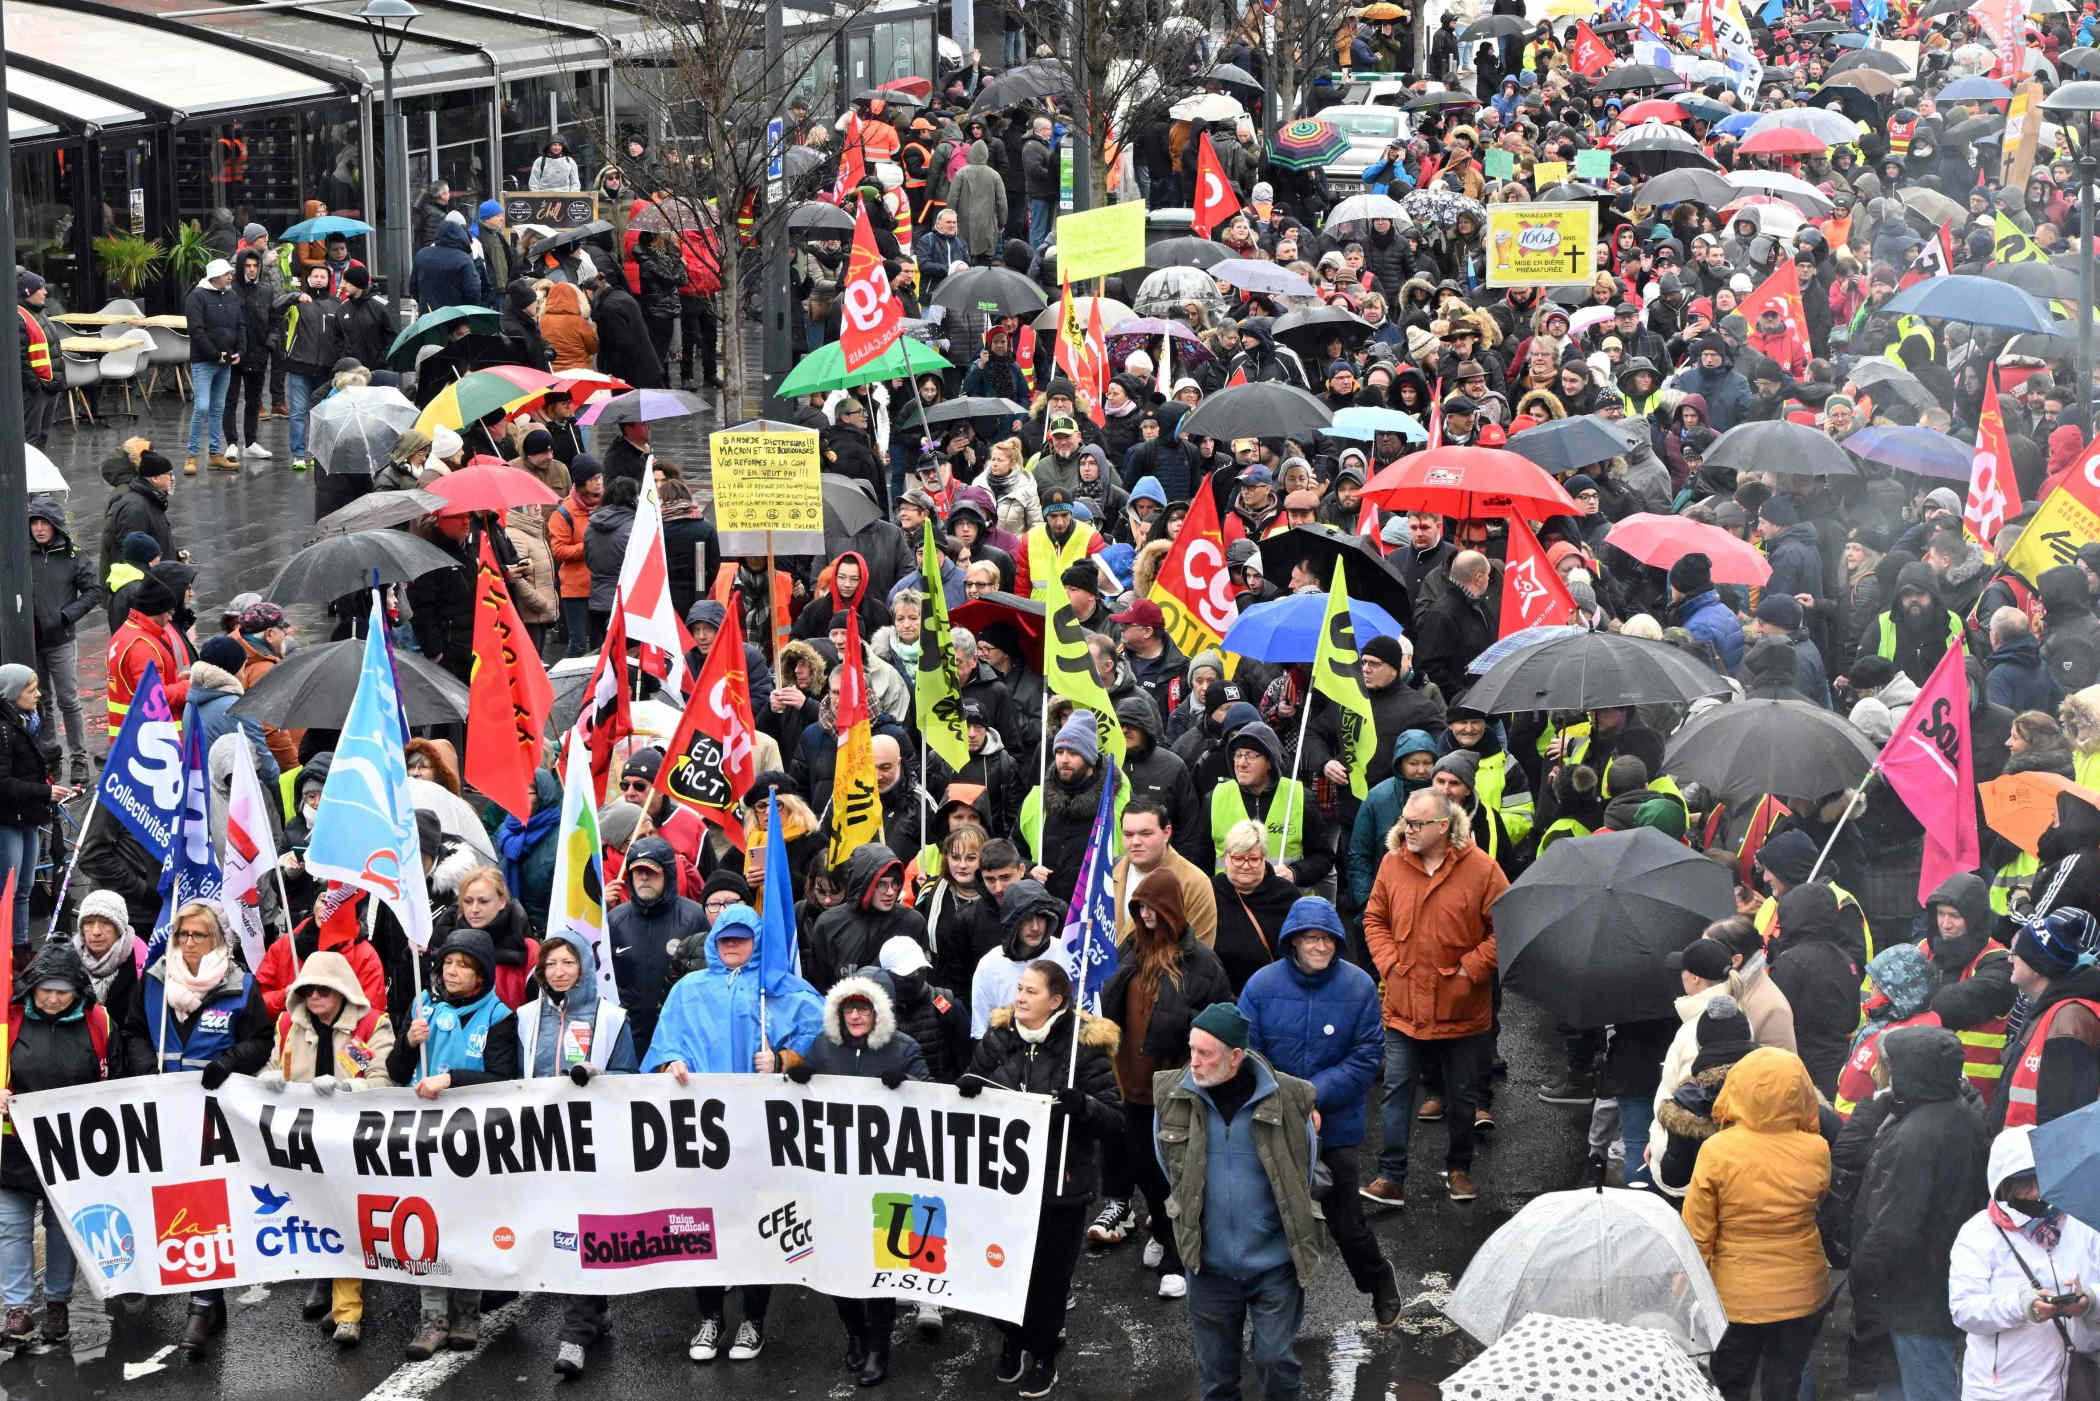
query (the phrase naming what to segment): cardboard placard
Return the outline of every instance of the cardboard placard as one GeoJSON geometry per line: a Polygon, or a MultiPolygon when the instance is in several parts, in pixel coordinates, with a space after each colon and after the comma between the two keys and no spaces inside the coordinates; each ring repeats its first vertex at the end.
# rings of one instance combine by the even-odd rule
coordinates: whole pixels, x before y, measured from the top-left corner
{"type": "Polygon", "coordinates": [[[580,227],[599,218],[597,195],[585,192],[535,192],[506,194],[503,201],[506,224],[511,227],[529,224],[560,230],[580,227]]]}

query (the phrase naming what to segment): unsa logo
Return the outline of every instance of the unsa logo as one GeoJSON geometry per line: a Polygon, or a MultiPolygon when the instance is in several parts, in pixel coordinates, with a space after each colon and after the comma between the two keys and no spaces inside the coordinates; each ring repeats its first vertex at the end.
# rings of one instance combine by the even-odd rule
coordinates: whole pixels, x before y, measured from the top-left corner
{"type": "Polygon", "coordinates": [[[111,1204],[92,1204],[73,1214],[71,1224],[85,1246],[89,1257],[106,1280],[112,1281],[131,1267],[135,1260],[136,1244],[132,1223],[121,1209],[111,1204]]]}

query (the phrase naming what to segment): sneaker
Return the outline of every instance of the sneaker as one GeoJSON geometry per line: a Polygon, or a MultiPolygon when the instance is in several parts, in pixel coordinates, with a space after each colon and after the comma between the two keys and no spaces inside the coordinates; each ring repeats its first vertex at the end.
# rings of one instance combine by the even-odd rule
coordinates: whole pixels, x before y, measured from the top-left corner
{"type": "Polygon", "coordinates": [[[1161,1275],[1157,1291],[1158,1297],[1164,1299],[1178,1299],[1187,1297],[1186,1277],[1180,1273],[1166,1273],[1161,1275]]]}
{"type": "Polygon", "coordinates": [[[575,1377],[581,1375],[585,1366],[585,1351],[581,1344],[574,1342],[562,1342],[559,1346],[552,1368],[556,1373],[568,1377],[575,1377]]]}
{"type": "Polygon", "coordinates": [[[306,458],[294,458],[289,465],[294,472],[305,472],[312,466],[311,460],[306,458]]]}
{"type": "Polygon", "coordinates": [[[1490,1108],[1484,1106],[1476,1108],[1474,1112],[1474,1128],[1476,1132],[1483,1132],[1495,1129],[1496,1124],[1490,1108]]]}
{"type": "Polygon", "coordinates": [[[1158,1240],[1148,1240],[1143,1250],[1143,1265],[1149,1269],[1159,1268],[1164,1257],[1164,1247],[1158,1240]]]}
{"type": "Polygon", "coordinates": [[[1445,1117],[1446,1107],[1443,1098],[1430,1096],[1424,1099],[1417,1112],[1417,1119],[1421,1122],[1439,1122],[1445,1117]]]}
{"type": "Polygon", "coordinates": [[[1057,1376],[1055,1358],[1038,1361],[1034,1364],[1019,1389],[1018,1394],[1026,1399],[1047,1396],[1054,1387],[1057,1376]]]}
{"type": "Polygon", "coordinates": [[[69,782],[75,787],[85,787],[90,781],[90,768],[86,755],[76,752],[69,761],[69,782]]]}
{"type": "Polygon", "coordinates": [[[1477,1195],[1469,1173],[1463,1169],[1452,1169],[1442,1175],[1444,1179],[1450,1199],[1455,1202],[1472,1202],[1477,1195]]]}
{"type": "Polygon", "coordinates": [[[1537,1094],[1539,1101],[1550,1104],[1575,1105],[1589,1106],[1595,1098],[1595,1088],[1593,1079],[1562,1072],[1557,1078],[1540,1087],[1537,1094]]]}
{"type": "Polygon", "coordinates": [[[405,1358],[416,1361],[426,1360],[447,1346],[448,1330],[446,1322],[443,1318],[435,1316],[425,1316],[420,1322],[416,1332],[405,1349],[405,1358]]]}
{"type": "Polygon", "coordinates": [[[1604,1155],[1593,1153],[1588,1157],[1580,1185],[1586,1189],[1597,1189],[1606,1186],[1608,1160],[1604,1155]]]}
{"type": "Polygon", "coordinates": [[[746,1361],[756,1359],[764,1349],[764,1333],[761,1325],[747,1318],[740,1324],[728,1354],[730,1361],[746,1361]]]}
{"type": "Polygon", "coordinates": [[[244,455],[266,460],[271,458],[275,455],[265,446],[257,442],[251,442],[244,448],[244,455]]]}
{"type": "Polygon", "coordinates": [[[916,1306],[914,1326],[921,1335],[930,1337],[937,1336],[943,1331],[944,1319],[940,1306],[929,1302],[920,1302],[916,1306]]]}
{"type": "Polygon", "coordinates": [[[332,1341],[338,1348],[349,1348],[357,1346],[361,1341],[361,1321],[344,1321],[335,1324],[332,1334],[332,1341]]]}
{"type": "Polygon", "coordinates": [[[70,1332],[69,1305],[64,1301],[47,1301],[44,1320],[39,1340],[46,1344],[61,1344],[69,1338],[70,1332]]]}
{"type": "Polygon", "coordinates": [[[1006,1335],[997,1365],[996,1378],[1000,1383],[1011,1384],[1019,1381],[1027,1370],[1027,1354],[1017,1336],[1006,1335]]]}
{"type": "Polygon", "coordinates": [[[1378,1285],[1374,1288],[1372,1297],[1377,1326],[1381,1331],[1391,1331],[1396,1327],[1402,1308],[1402,1303],[1391,1268],[1387,1266],[1378,1285]]]}
{"type": "Polygon", "coordinates": [[[688,1353],[690,1359],[697,1362],[712,1362],[720,1351],[723,1329],[722,1319],[716,1317],[702,1318],[698,1329],[689,1342],[688,1353]]]}
{"type": "Polygon", "coordinates": [[[1381,1176],[1359,1188],[1359,1195],[1364,1199],[1380,1205],[1397,1208],[1404,1205],[1404,1184],[1381,1176]]]}
{"type": "Polygon", "coordinates": [[[1107,1198],[1087,1231],[1088,1241],[1110,1245],[1119,1244],[1126,1238],[1135,1221],[1135,1214],[1125,1199],[1107,1198]]]}
{"type": "Polygon", "coordinates": [[[36,1332],[29,1309],[25,1307],[11,1308],[6,1309],[4,1334],[0,1334],[0,1343],[14,1347],[26,1346],[35,1340],[36,1332]]]}

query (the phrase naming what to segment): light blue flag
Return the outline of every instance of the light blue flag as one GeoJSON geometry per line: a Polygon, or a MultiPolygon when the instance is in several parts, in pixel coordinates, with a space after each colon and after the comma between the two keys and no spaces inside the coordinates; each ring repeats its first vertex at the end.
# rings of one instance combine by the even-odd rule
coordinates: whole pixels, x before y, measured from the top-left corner
{"type": "Polygon", "coordinates": [[[798,941],[796,937],[792,875],[776,790],[768,795],[767,837],[762,886],[763,901],[759,951],[759,962],[762,992],[778,996],[789,979],[801,977],[798,941]]]}
{"type": "Polygon", "coordinates": [[[406,733],[383,610],[375,591],[360,678],[321,795],[305,860],[313,874],[364,889],[393,910],[408,940],[419,951],[427,948],[432,924],[415,813],[405,765],[406,733]]]}
{"type": "Polygon", "coordinates": [[[1104,756],[1102,792],[1080,873],[1067,914],[1062,941],[1064,960],[1072,978],[1078,1003],[1085,1010],[1098,1013],[1102,989],[1118,968],[1113,874],[1117,817],[1115,803],[1120,778],[1113,760],[1104,756]]]}
{"type": "Polygon", "coordinates": [[[147,950],[147,966],[162,955],[171,932],[175,912],[192,900],[218,905],[223,887],[222,868],[209,821],[210,784],[202,740],[202,723],[194,703],[186,707],[182,732],[181,798],[173,814],[169,851],[163,861],[160,879],[162,904],[147,950]]]}

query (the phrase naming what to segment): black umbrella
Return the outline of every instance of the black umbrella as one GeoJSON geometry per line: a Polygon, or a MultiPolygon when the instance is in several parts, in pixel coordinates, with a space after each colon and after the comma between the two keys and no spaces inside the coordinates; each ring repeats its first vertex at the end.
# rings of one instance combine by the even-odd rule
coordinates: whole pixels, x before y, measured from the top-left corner
{"type": "Polygon", "coordinates": [[[1042,287],[1021,273],[1002,266],[981,266],[950,274],[941,280],[930,300],[935,304],[957,311],[974,310],[995,317],[1033,315],[1047,305],[1042,287]]]}
{"type": "Polygon", "coordinates": [[[291,556],[265,591],[264,598],[280,603],[299,601],[326,602],[370,586],[375,569],[382,584],[407,582],[441,570],[459,567],[460,562],[436,546],[407,532],[384,529],[366,529],[351,534],[326,536],[291,556]]]}
{"type": "Polygon", "coordinates": [[[2007,125],[2008,118],[2003,114],[1985,114],[1963,120],[1946,129],[1942,137],[1948,145],[1965,145],[2001,137],[2007,125]]]}
{"type": "Polygon", "coordinates": [[[1803,700],[1753,699],[1715,707],[1684,725],[1670,740],[1663,766],[1674,779],[1697,781],[1732,808],[1767,795],[1812,800],[1848,787],[1864,778],[1878,753],[1859,731],[1836,714],[1803,700]]]}
{"type": "MultiPolygon", "coordinates": [[[[1709,171],[1716,169],[1715,164],[1688,132],[1670,126],[1659,133],[1646,132],[1626,140],[1614,148],[1614,162],[1636,173],[1651,176],[1674,170],[1694,168],[1709,171]]],[[[1648,122],[1643,127],[1660,127],[1660,122],[1648,122]]],[[[1742,192],[1731,188],[1736,195],[1742,192]]]]}
{"type": "Polygon", "coordinates": [[[1792,32],[1799,34],[1833,34],[1850,32],[1853,26],[1844,21],[1833,19],[1821,19],[1810,21],[1794,26],[1792,32]]]}
{"type": "Polygon", "coordinates": [[[1990,265],[1982,271],[1982,276],[2007,283],[2044,300],[2060,300],[2076,302],[2081,294],[2079,273],[2041,261],[1990,265]]]}
{"type": "MultiPolygon", "coordinates": [[[[1905,400],[1922,409],[1936,406],[1938,397],[1910,372],[1884,359],[1874,358],[1857,361],[1849,373],[1850,382],[1867,391],[1882,391],[1905,400]]],[[[1877,394],[1877,403],[1882,396],[1877,394]]]]}
{"type": "Polygon", "coordinates": [[[1859,88],[1843,84],[1827,84],[1810,98],[1811,103],[1840,110],[1848,117],[1871,124],[1878,121],[1880,113],[1879,103],[1873,95],[1859,88]]]}
{"type": "Polygon", "coordinates": [[[426,490],[412,488],[401,490],[370,492],[316,521],[309,539],[310,543],[326,536],[352,534],[408,522],[432,513],[446,504],[443,497],[426,490]]]}
{"type": "Polygon", "coordinates": [[[791,232],[837,234],[843,237],[852,237],[856,224],[855,216],[836,205],[821,201],[812,200],[799,203],[789,209],[786,226],[791,232]]]}
{"type": "Polygon", "coordinates": [[[1653,828],[1639,827],[1556,842],[1490,907],[1504,985],[1538,1002],[1569,1026],[1585,1028],[1669,1018],[1682,985],[1664,960],[1699,936],[1708,923],[1734,914],[1732,872],[1653,828]]]}
{"type": "Polygon", "coordinates": [[[1745,193],[1714,171],[1703,168],[1685,168],[1666,171],[1648,180],[1636,190],[1632,198],[1635,205],[1659,206],[1684,202],[1694,203],[1718,209],[1741,197],[1745,193]]]}
{"type": "Polygon", "coordinates": [[[1404,110],[1428,110],[1445,107],[1464,107],[1476,105],[1478,100],[1474,94],[1450,90],[1436,90],[1411,97],[1402,105],[1404,110]]]}
{"type": "Polygon", "coordinates": [[[615,232],[613,224],[605,220],[593,220],[582,225],[557,231],[552,235],[532,246],[529,254],[535,258],[543,254],[556,253],[563,249],[597,238],[608,238],[615,232]]]}
{"type": "Polygon", "coordinates": [[[1476,20],[1466,26],[1458,35],[1458,40],[1461,44],[1517,36],[1530,32],[1531,27],[1523,18],[1512,15],[1489,15],[1476,20]]]}
{"type": "Polygon", "coordinates": [[[1493,665],[1466,694],[1467,704],[1492,715],[1554,709],[1590,711],[1615,706],[1684,702],[1729,691],[1727,681],[1674,646],[1606,632],[1591,632],[1569,636],[1523,650],[1493,665]]]}
{"type": "Polygon", "coordinates": [[[2013,337],[2007,344],[2003,354],[2049,360],[2076,360],[2081,356],[2073,323],[2063,323],[2072,329],[2066,334],[2024,334],[2013,337]]]}
{"type": "Polygon", "coordinates": [[[1668,87],[1682,82],[1681,76],[1670,69],[1651,64],[1631,63],[1617,66],[1589,85],[1593,91],[1640,90],[1668,87]]]}
{"type": "Polygon", "coordinates": [[[929,424],[938,424],[952,421],[995,417],[1024,416],[1029,412],[1027,407],[1010,400],[998,397],[967,396],[943,401],[924,409],[924,419],[929,424]]]}
{"type": "Polygon", "coordinates": [[[1589,414],[1543,423],[1509,439],[1507,448],[1527,458],[1549,473],[1562,475],[1627,453],[1626,439],[1605,420],[1589,414]]]}
{"type": "MultiPolygon", "coordinates": [[[[362,669],[367,642],[361,638],[298,647],[257,681],[233,707],[234,714],[281,727],[340,728],[347,717],[362,669]]],[[[410,726],[439,725],[463,721],[470,701],[467,687],[439,666],[408,650],[398,649],[394,652],[395,672],[403,706],[410,726]]]]}
{"type": "Polygon", "coordinates": [[[1813,429],[1785,420],[1745,423],[1723,434],[1711,445],[1705,460],[1712,464],[1742,471],[1781,471],[1804,476],[1857,475],[1857,465],[1834,440],[1813,429]]]}
{"type": "Polygon", "coordinates": [[[1834,74],[1856,68],[1867,67],[1896,76],[1903,76],[1909,74],[1909,64],[1894,54],[1884,50],[1870,49],[1859,49],[1839,59],[1830,66],[1828,73],[1834,74]]]}
{"type": "Polygon", "coordinates": [[[914,109],[928,105],[928,100],[898,89],[882,87],[875,87],[857,93],[852,100],[857,103],[880,103],[914,109]]]}
{"type": "Polygon", "coordinates": [[[1220,62],[1213,65],[1208,71],[1193,76],[1194,81],[1207,83],[1214,82],[1261,92],[1264,86],[1262,81],[1243,68],[1230,63],[1220,62]]]}
{"type": "MultiPolygon", "coordinates": [[[[1288,313],[1276,319],[1271,327],[1274,338],[1297,352],[1310,368],[1321,346],[1331,337],[1340,336],[1346,349],[1352,349],[1369,338],[1372,329],[1369,323],[1343,307],[1331,305],[1319,305],[1288,313]]],[[[1325,375],[1323,366],[1317,376],[1324,381],[1325,375]]]]}
{"type": "Polygon", "coordinates": [[[1411,618],[1410,595],[1404,576],[1360,536],[1343,534],[1320,526],[1295,526],[1259,541],[1265,576],[1288,592],[1294,566],[1310,561],[1314,572],[1323,580],[1330,580],[1337,559],[1345,571],[1345,587],[1353,600],[1378,604],[1399,619],[1411,618]]]}
{"type": "Polygon", "coordinates": [[[996,111],[1027,101],[1068,94],[1074,86],[1070,71],[1062,60],[1049,59],[1016,67],[986,82],[973,99],[968,110],[972,112],[996,111]]]}
{"type": "Polygon", "coordinates": [[[827,472],[821,478],[827,540],[843,540],[851,537],[879,518],[882,514],[862,483],[855,479],[827,472]]]}
{"type": "Polygon", "coordinates": [[[1589,199],[1615,199],[1615,193],[1584,182],[1569,181],[1557,184],[1540,191],[1537,196],[1537,201],[1543,203],[1569,203],[1589,199]]]}
{"type": "Polygon", "coordinates": [[[1221,261],[1237,256],[1230,247],[1206,238],[1187,236],[1161,240],[1147,245],[1145,265],[1150,268],[1187,267],[1206,269],[1221,261]]]}
{"type": "Polygon", "coordinates": [[[1186,437],[1206,436],[1229,441],[1241,437],[1294,438],[1304,441],[1332,425],[1332,412],[1310,393],[1279,382],[1265,381],[1223,389],[1205,399],[1182,422],[1181,433],[1186,437]]]}
{"type": "Polygon", "coordinates": [[[1621,34],[1634,32],[1639,26],[1632,21],[1613,21],[1594,25],[1592,31],[1601,36],[1621,34]]]}

